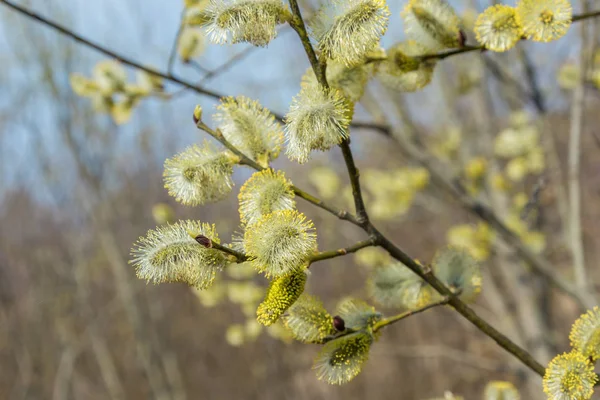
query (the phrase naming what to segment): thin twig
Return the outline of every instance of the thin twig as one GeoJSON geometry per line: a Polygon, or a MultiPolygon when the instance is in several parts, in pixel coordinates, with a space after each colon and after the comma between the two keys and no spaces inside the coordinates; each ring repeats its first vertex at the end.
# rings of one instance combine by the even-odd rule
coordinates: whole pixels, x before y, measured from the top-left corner
{"type": "Polygon", "coordinates": [[[190,60],[187,62],[187,66],[188,65],[195,69],[198,73],[203,74],[207,74],[211,71],[201,65],[198,61],[194,60],[190,60]]]}
{"type": "MultiPolygon", "coordinates": [[[[87,39],[65,27],[55,22],[50,20],[35,12],[27,9],[8,0],[0,0],[0,4],[3,4],[15,11],[48,27],[70,38],[83,45],[93,49],[105,55],[115,59],[129,66],[149,73],[184,87],[195,92],[212,98],[219,99],[226,96],[226,95],[213,91],[204,88],[191,82],[185,80],[169,72],[164,72],[147,67],[136,61],[87,39]]],[[[381,130],[386,128],[375,124],[367,123],[351,123],[351,127],[376,129],[381,130]]],[[[283,116],[276,113],[272,113],[279,122],[284,120],[283,116]]]]}
{"type": "Polygon", "coordinates": [[[174,63],[176,58],[178,45],[179,45],[179,41],[184,27],[183,20],[185,16],[186,12],[185,7],[181,13],[179,27],[175,36],[170,52],[167,68],[167,72],[170,76],[173,71],[174,63]]]}
{"type": "Polygon", "coordinates": [[[594,10],[596,11],[585,12],[581,14],[573,16],[572,21],[575,22],[591,18],[599,17],[600,15],[600,10],[594,10]]]}
{"type": "MultiPolygon", "coordinates": [[[[339,219],[348,221],[356,225],[360,226],[355,216],[345,210],[339,209],[322,201],[322,200],[311,194],[295,186],[291,186],[295,194],[300,197],[318,207],[325,210],[339,218],[339,219]]],[[[200,120],[197,124],[198,129],[203,130],[222,144],[240,158],[240,163],[250,167],[258,171],[264,170],[265,168],[244,154],[226,139],[220,130],[215,130],[209,127],[200,120]]]]}
{"type": "MultiPolygon", "coordinates": [[[[326,76],[325,64],[319,61],[309,38],[304,21],[302,17],[300,9],[296,0],[289,0],[290,7],[294,16],[289,22],[292,27],[298,34],[314,72],[317,78],[319,83],[323,88],[328,89],[329,87],[326,76]]],[[[361,192],[361,188],[359,178],[359,172],[354,161],[352,152],[350,148],[350,140],[349,138],[342,141],[340,145],[348,172],[352,190],[358,222],[362,226],[368,226],[369,219],[361,192]]]]}
{"type": "Polygon", "coordinates": [[[258,49],[258,47],[250,45],[243,50],[239,52],[218,67],[208,71],[202,78],[199,84],[203,84],[228,70],[233,66],[250,54],[258,49]]]}
{"type": "Polygon", "coordinates": [[[230,248],[214,242],[212,244],[212,248],[214,248],[223,252],[231,255],[235,257],[237,262],[237,263],[241,263],[247,261],[249,257],[245,254],[241,252],[239,252],[230,248]]]}
{"type": "MultiPolygon", "coordinates": [[[[218,67],[209,71],[206,75],[201,78],[200,84],[203,84],[228,70],[240,61],[255,51],[260,48],[249,44],[244,50],[240,51],[218,67]]],[[[290,31],[285,29],[286,26],[278,32],[278,38],[290,31]]]]}
{"type": "Polygon", "coordinates": [[[200,94],[218,99],[225,96],[219,93],[202,88],[184,80],[174,75],[156,70],[145,66],[140,63],[125,56],[108,49],[77,34],[65,27],[19,5],[7,0],[0,0],[0,3],[5,5],[12,9],[53,29],[65,35],[82,44],[119,61],[124,64],[145,71],[149,73],[188,88],[200,94]]]}
{"type": "Polygon", "coordinates": [[[441,300],[422,307],[414,310],[410,310],[381,320],[376,323],[373,328],[373,332],[376,332],[385,327],[416,314],[421,313],[432,308],[439,306],[448,304],[450,300],[451,296],[448,296],[441,300]]]}
{"type": "Polygon", "coordinates": [[[358,242],[351,246],[344,248],[322,252],[317,253],[310,258],[310,262],[312,263],[325,260],[347,255],[348,254],[356,252],[361,249],[375,245],[375,241],[372,239],[362,241],[358,242]]]}

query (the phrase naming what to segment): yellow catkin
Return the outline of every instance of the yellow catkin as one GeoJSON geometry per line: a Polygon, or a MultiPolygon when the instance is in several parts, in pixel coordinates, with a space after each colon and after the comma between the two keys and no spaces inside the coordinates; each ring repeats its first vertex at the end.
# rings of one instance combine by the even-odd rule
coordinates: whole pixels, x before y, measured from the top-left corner
{"type": "Polygon", "coordinates": [[[258,307],[257,312],[257,321],[264,326],[269,326],[276,322],[283,314],[300,296],[303,292],[307,278],[305,271],[295,271],[271,281],[264,300],[258,307]]]}

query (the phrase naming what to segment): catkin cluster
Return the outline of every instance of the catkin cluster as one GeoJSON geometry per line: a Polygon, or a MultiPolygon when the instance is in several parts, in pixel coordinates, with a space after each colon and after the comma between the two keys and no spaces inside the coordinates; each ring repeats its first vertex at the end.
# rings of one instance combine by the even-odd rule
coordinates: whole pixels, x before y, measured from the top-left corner
{"type": "MultiPolygon", "coordinates": [[[[355,104],[361,99],[372,76],[389,88],[407,93],[419,90],[431,83],[436,63],[448,50],[465,48],[467,37],[461,20],[447,0],[408,0],[401,14],[407,39],[383,50],[379,43],[388,26],[390,13],[385,0],[334,0],[324,3],[308,23],[308,33],[282,0],[187,0],[177,43],[180,61],[194,65],[205,47],[206,36],[215,44],[249,43],[255,46],[266,46],[277,37],[277,25],[291,24],[308,48],[313,40],[319,61],[307,70],[284,118],[277,118],[257,101],[243,96],[221,98],[214,115],[215,129],[204,122],[200,105],[193,112],[195,124],[222,144],[219,148],[208,142],[191,146],[165,161],[163,178],[166,191],[183,205],[195,206],[223,200],[234,190],[234,168],[249,166],[257,170],[241,187],[239,194],[239,231],[228,244],[222,243],[214,224],[190,220],[170,223],[174,215],[162,205],[153,211],[160,226],[138,239],[130,254],[138,277],[152,283],[183,282],[193,287],[201,303],[210,308],[226,297],[241,308],[247,322],[230,325],[225,337],[230,344],[239,345],[256,338],[265,327],[281,330],[276,335],[322,346],[313,363],[318,378],[332,384],[344,384],[358,375],[369,356],[370,348],[379,339],[383,328],[404,316],[387,318],[370,304],[355,298],[344,298],[331,315],[319,299],[307,293],[309,266],[325,253],[318,253],[315,224],[296,208],[296,195],[313,198],[296,188],[284,172],[273,168],[272,163],[283,153],[298,163],[307,163],[315,151],[327,151],[340,144],[348,145],[355,104]],[[269,281],[266,291],[254,281],[258,274],[269,281]]],[[[447,234],[451,246],[439,251],[429,265],[423,265],[419,275],[375,248],[362,249],[355,258],[369,269],[368,294],[382,306],[407,309],[410,314],[450,302],[419,277],[433,274],[453,295],[465,302],[474,302],[482,288],[482,276],[478,262],[489,258],[494,238],[487,224],[454,226],[447,234]]],[[[523,39],[548,42],[564,36],[572,21],[572,9],[568,0],[519,0],[515,7],[499,4],[489,7],[476,20],[472,30],[483,48],[504,52],[523,39]]],[[[537,176],[546,168],[537,130],[520,116],[512,116],[511,127],[497,134],[493,150],[503,170],[489,177],[488,160],[480,156],[471,157],[461,167],[461,180],[471,195],[477,195],[487,184],[505,193],[528,176],[537,176]]],[[[590,399],[597,379],[592,363],[600,357],[600,312],[595,307],[575,322],[571,332],[572,351],[555,357],[545,370],[544,389],[550,399],[590,399]]],[[[163,93],[162,79],[151,73],[141,73],[135,83],[128,82],[126,71],[116,62],[100,62],[94,69],[92,79],[73,74],[70,84],[78,95],[91,98],[97,110],[108,112],[118,124],[127,121],[141,98],[163,93]]],[[[429,173],[420,167],[386,171],[364,170],[364,190],[374,219],[389,219],[403,216],[429,181],[429,173]]],[[[524,193],[516,192],[505,224],[534,251],[543,250],[544,236],[532,229],[528,219],[533,207],[524,193]]],[[[322,167],[313,169],[308,178],[324,199],[343,198],[352,186],[343,189],[335,171],[322,167]]],[[[457,155],[462,135],[454,129],[432,150],[447,159],[457,155]]],[[[485,390],[486,398],[519,399],[518,391],[509,382],[490,382],[485,390]]],[[[445,399],[459,399],[448,391],[445,399]]]]}

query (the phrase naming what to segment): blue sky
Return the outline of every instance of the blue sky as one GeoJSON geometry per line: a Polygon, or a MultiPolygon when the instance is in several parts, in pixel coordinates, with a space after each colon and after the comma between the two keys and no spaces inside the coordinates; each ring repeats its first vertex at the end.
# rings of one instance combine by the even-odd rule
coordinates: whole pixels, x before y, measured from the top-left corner
{"type": "MultiPolygon", "coordinates": [[[[27,187],[34,187],[40,183],[40,169],[32,149],[38,139],[53,154],[62,171],[60,182],[66,191],[74,175],[71,162],[62,159],[60,133],[56,118],[56,107],[43,90],[36,90],[35,82],[41,74],[30,55],[41,50],[53,52],[70,41],[54,32],[36,25],[0,5],[0,17],[5,29],[0,29],[0,83],[4,87],[0,92],[0,124],[0,200],[3,191],[20,183],[27,187]],[[19,29],[33,30],[42,34],[48,42],[27,41],[19,29]],[[15,48],[24,55],[22,60],[14,58],[15,48]],[[32,123],[40,132],[32,134],[32,123]],[[17,105],[23,96],[25,106],[17,105]]],[[[34,0],[29,2],[19,2],[69,27],[85,37],[146,64],[165,70],[171,46],[176,33],[183,4],[182,0],[106,0],[100,1],[78,0],[34,0]]],[[[245,95],[259,100],[262,104],[279,113],[284,114],[292,98],[298,92],[300,78],[309,65],[296,34],[288,32],[274,41],[266,48],[256,49],[245,59],[227,72],[208,83],[206,87],[228,95],[245,95]]],[[[200,103],[209,114],[216,100],[190,93],[168,103],[155,100],[146,101],[126,127],[112,127],[105,116],[97,117],[99,126],[104,127],[117,143],[116,149],[120,153],[110,162],[128,157],[134,170],[137,161],[130,151],[146,126],[161,127],[173,150],[180,150],[188,144],[199,141],[199,136],[189,117],[195,104],[200,103]]],[[[215,68],[249,45],[239,44],[232,46],[210,45],[198,62],[209,69],[215,68]]],[[[433,84],[423,92],[410,96],[422,111],[415,115],[424,122],[428,122],[440,101],[439,93],[433,84]]],[[[89,75],[94,64],[107,57],[79,45],[74,45],[74,71],[89,75]]],[[[403,38],[402,25],[399,15],[404,0],[388,1],[392,14],[388,31],[382,41],[384,48],[403,38]]],[[[562,58],[568,57],[569,52],[562,51],[569,42],[564,40],[545,48],[540,57],[548,58],[560,53],[562,58]]],[[[200,77],[194,69],[178,64],[176,72],[192,82],[200,77]]],[[[56,67],[55,74],[67,85],[68,72],[56,67]]],[[[355,119],[365,120],[367,116],[359,110],[355,119]]],[[[87,151],[94,155],[94,143],[89,143],[87,151]]],[[[155,156],[165,158],[165,152],[158,149],[155,156]]],[[[174,92],[178,88],[171,84],[167,89],[174,92]]],[[[544,79],[552,78],[552,73],[545,72],[544,79]]],[[[462,1],[453,1],[459,10],[462,1]]],[[[155,147],[163,140],[155,139],[155,147]]]]}

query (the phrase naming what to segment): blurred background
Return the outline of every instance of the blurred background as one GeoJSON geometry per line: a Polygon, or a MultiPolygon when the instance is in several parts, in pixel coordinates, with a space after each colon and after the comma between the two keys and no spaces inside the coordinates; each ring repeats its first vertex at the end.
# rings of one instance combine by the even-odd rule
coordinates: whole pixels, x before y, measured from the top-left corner
{"type": "MultiPolygon", "coordinates": [[[[196,208],[180,206],[163,189],[162,166],[165,159],[207,137],[192,124],[193,106],[202,104],[208,124],[217,100],[165,81],[163,91],[136,104],[127,123],[103,111],[99,105],[73,93],[69,80],[73,73],[90,76],[95,65],[109,58],[0,5],[0,399],[420,399],[443,398],[446,390],[469,399],[480,398],[489,380],[511,381],[526,399],[542,399],[541,381],[451,309],[437,308],[389,327],[373,349],[362,374],[341,388],[318,381],[310,366],[319,347],[291,342],[281,327],[262,331],[252,320],[267,281],[240,269],[222,276],[214,288],[203,294],[182,284],[153,286],[137,279],[128,261],[131,244],[148,230],[169,220],[191,218],[216,223],[221,237],[227,242],[239,224],[236,193],[252,171],[236,169],[236,189],[224,202],[196,208]]],[[[582,233],[587,284],[598,282],[600,162],[598,99],[594,29],[582,46],[588,56],[584,74],[579,68],[581,42],[580,23],[565,38],[550,44],[522,43],[506,54],[468,53],[439,62],[432,84],[419,93],[393,93],[373,79],[356,110],[355,121],[374,125],[352,129],[352,146],[363,178],[368,208],[377,225],[407,253],[427,264],[439,248],[449,243],[466,247],[482,262],[483,290],[474,310],[545,364],[556,354],[568,350],[568,331],[581,310],[573,299],[553,289],[493,230],[439,184],[428,167],[434,164],[467,189],[467,196],[487,203],[528,248],[547,260],[558,275],[574,281],[567,192],[569,136],[573,111],[582,110],[581,161],[582,233]],[[573,90],[580,83],[585,87],[584,102],[572,103],[573,90]]],[[[165,72],[184,10],[183,1],[135,0],[38,0],[17,2],[118,53],[165,72]]],[[[250,96],[280,115],[284,115],[309,65],[296,34],[282,25],[278,38],[265,48],[209,45],[190,64],[174,58],[173,74],[221,94],[250,96]]],[[[365,285],[370,269],[386,261],[384,254],[369,250],[313,265],[308,291],[321,297],[329,310],[343,297],[350,295],[369,300],[365,285]]],[[[295,183],[341,207],[352,209],[341,152],[335,149],[300,166],[282,156],[276,163],[295,183]]],[[[321,250],[344,247],[364,238],[363,232],[300,200],[297,207],[315,221],[321,250]]],[[[381,46],[388,47],[404,38],[400,12],[406,0],[388,0],[392,16],[381,46]]],[[[470,44],[474,17],[491,3],[486,0],[450,0],[463,19],[470,44]]],[[[306,0],[302,5],[308,17],[316,5],[306,0]]],[[[125,66],[132,82],[137,71],[125,66]]]]}

